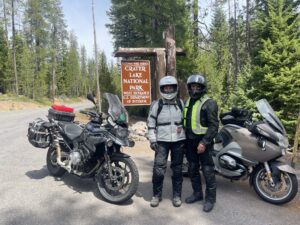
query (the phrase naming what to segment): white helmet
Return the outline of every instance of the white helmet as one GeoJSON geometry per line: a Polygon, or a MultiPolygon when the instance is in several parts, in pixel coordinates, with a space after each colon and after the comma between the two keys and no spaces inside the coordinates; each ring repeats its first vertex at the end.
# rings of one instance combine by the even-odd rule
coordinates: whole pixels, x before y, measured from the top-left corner
{"type": "Polygon", "coordinates": [[[167,76],[164,77],[160,79],[159,84],[160,94],[163,98],[167,100],[171,100],[175,98],[177,96],[178,90],[178,83],[175,77],[167,75],[167,76]],[[164,87],[165,86],[173,86],[173,91],[171,92],[165,92],[164,87]]]}

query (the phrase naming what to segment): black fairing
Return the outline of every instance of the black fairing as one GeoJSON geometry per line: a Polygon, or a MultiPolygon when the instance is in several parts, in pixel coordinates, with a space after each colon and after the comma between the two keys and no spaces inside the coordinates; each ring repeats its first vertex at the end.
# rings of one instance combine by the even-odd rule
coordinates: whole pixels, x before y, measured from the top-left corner
{"type": "Polygon", "coordinates": [[[86,146],[91,150],[95,152],[98,145],[105,142],[106,138],[106,135],[105,135],[107,131],[100,126],[100,124],[89,122],[86,126],[82,134],[82,138],[86,146]]]}

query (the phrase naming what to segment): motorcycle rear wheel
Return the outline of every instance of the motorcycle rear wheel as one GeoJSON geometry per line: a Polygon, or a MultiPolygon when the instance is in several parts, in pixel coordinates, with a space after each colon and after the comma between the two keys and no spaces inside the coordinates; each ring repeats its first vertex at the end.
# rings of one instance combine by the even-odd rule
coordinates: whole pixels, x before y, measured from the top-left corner
{"type": "Polygon", "coordinates": [[[298,190],[298,183],[297,178],[295,174],[288,173],[284,171],[280,171],[279,179],[275,182],[275,186],[273,187],[269,184],[265,168],[264,167],[260,167],[260,168],[255,171],[254,170],[253,179],[253,186],[255,191],[259,196],[262,199],[267,202],[278,205],[283,204],[284,204],[291,201],[296,195],[298,190]]]}
{"type": "Polygon", "coordinates": [[[117,157],[115,158],[111,158],[112,177],[109,176],[108,167],[106,162],[104,161],[101,165],[96,175],[96,179],[97,187],[102,198],[111,203],[118,204],[126,201],[130,199],[136,192],[138,188],[139,180],[139,175],[138,170],[134,162],[131,158],[121,158],[117,157]]]}
{"type": "Polygon", "coordinates": [[[55,149],[54,149],[51,147],[49,147],[47,154],[46,162],[48,170],[51,175],[56,177],[60,177],[64,175],[66,171],[66,170],[61,167],[57,164],[56,156],[57,156],[55,149]]]}

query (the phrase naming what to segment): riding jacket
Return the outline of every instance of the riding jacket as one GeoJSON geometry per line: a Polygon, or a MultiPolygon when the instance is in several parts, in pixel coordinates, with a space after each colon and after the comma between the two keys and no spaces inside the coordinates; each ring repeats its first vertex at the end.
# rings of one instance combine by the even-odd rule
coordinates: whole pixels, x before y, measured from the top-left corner
{"type": "Polygon", "coordinates": [[[183,102],[181,99],[180,102],[182,105],[180,108],[178,105],[176,99],[169,101],[163,99],[163,105],[158,116],[159,100],[153,102],[150,108],[149,115],[147,120],[148,132],[148,138],[151,143],[159,141],[168,142],[175,142],[187,139],[186,138],[182,123],[183,121],[182,113],[181,108],[183,108],[183,102]]]}

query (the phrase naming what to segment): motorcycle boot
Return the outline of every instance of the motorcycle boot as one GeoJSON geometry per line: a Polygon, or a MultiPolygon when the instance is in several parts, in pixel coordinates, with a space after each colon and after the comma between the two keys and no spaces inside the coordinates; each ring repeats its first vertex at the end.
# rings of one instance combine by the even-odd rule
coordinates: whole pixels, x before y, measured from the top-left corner
{"type": "Polygon", "coordinates": [[[182,176],[173,176],[172,178],[173,194],[173,205],[174,207],[178,207],[181,206],[181,199],[182,183],[182,176]]]}
{"type": "Polygon", "coordinates": [[[191,180],[193,191],[194,191],[193,194],[185,199],[185,202],[188,204],[194,203],[194,202],[203,200],[202,184],[200,175],[199,170],[199,165],[196,164],[192,162],[190,162],[189,167],[189,173],[191,180]]]}
{"type": "Polygon", "coordinates": [[[193,203],[197,201],[201,201],[203,200],[203,196],[202,192],[193,192],[193,194],[185,199],[185,201],[188,205],[189,204],[193,203]]]}
{"type": "Polygon", "coordinates": [[[153,196],[150,202],[150,206],[153,207],[157,207],[158,206],[160,201],[162,201],[162,198],[158,196],[153,196]]]}
{"type": "Polygon", "coordinates": [[[205,178],[206,182],[205,199],[203,210],[205,212],[210,212],[213,208],[216,201],[216,181],[215,177],[214,168],[211,166],[204,166],[203,169],[203,174],[205,178]]]}
{"type": "Polygon", "coordinates": [[[177,196],[175,197],[174,197],[172,202],[174,207],[180,207],[182,203],[181,198],[177,196]]]}
{"type": "Polygon", "coordinates": [[[216,188],[211,188],[213,189],[206,189],[206,193],[205,200],[203,207],[203,211],[205,212],[209,212],[213,209],[214,205],[214,204],[216,201],[216,188]]]}

